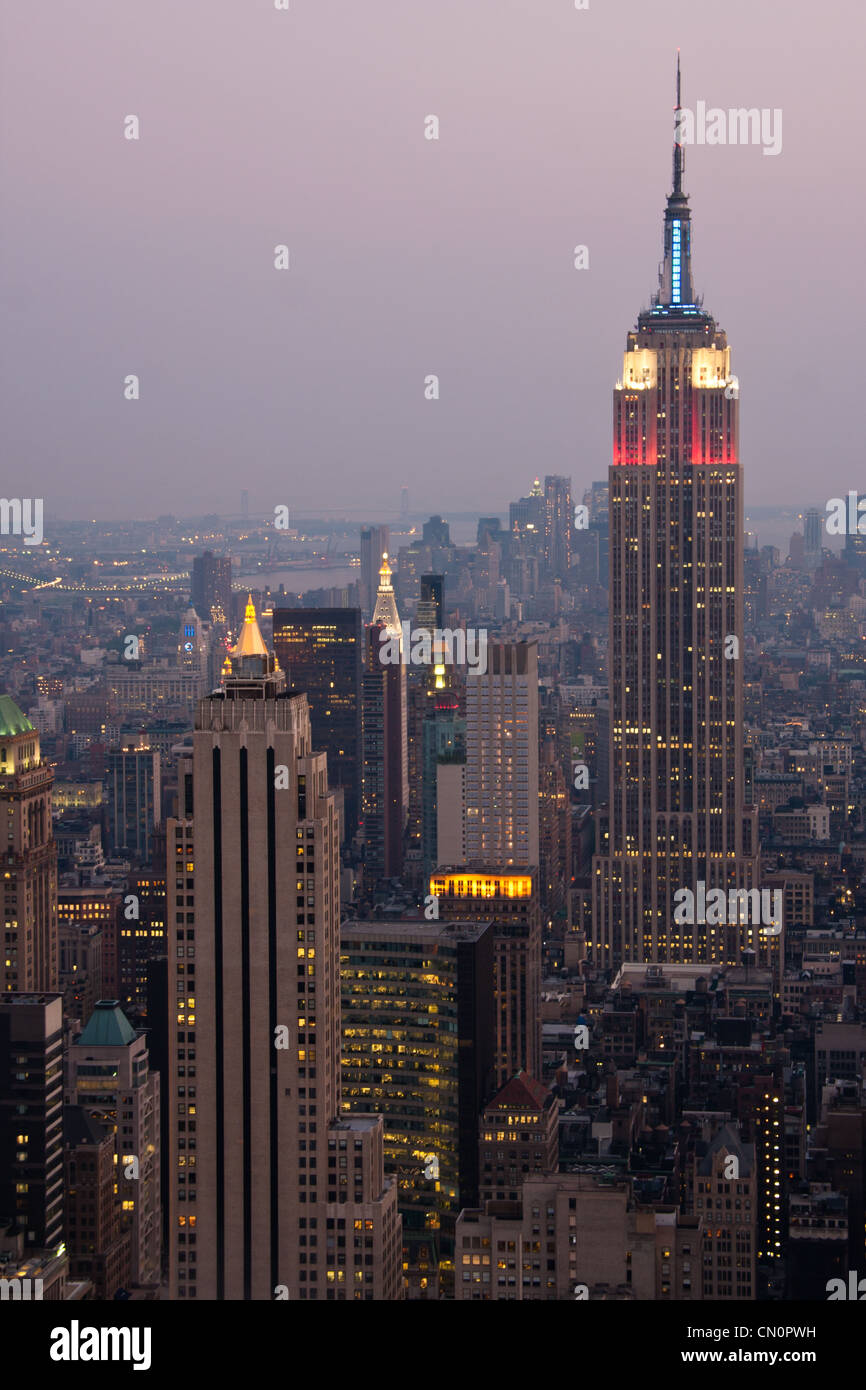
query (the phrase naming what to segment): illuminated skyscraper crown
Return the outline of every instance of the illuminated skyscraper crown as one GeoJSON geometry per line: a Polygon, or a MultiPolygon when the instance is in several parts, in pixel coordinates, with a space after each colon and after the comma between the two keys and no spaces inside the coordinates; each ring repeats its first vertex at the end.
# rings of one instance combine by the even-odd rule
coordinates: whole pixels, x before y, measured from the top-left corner
{"type": "Polygon", "coordinates": [[[384,624],[390,637],[401,637],[402,631],[396,603],[396,599],[391,581],[392,570],[389,563],[387,551],[382,556],[382,564],[380,568],[380,581],[372,621],[384,624]]]}
{"type": "Polygon", "coordinates": [[[702,311],[702,300],[694,292],[691,261],[691,226],[688,196],[683,191],[684,155],[681,120],[681,80],[679,51],[677,58],[675,122],[675,137],[673,151],[673,188],[667,199],[664,220],[664,258],[659,270],[659,287],[652,299],[650,309],[641,314],[639,321],[641,327],[663,327],[666,320],[674,320],[676,325],[707,322],[710,317],[702,311]]]}

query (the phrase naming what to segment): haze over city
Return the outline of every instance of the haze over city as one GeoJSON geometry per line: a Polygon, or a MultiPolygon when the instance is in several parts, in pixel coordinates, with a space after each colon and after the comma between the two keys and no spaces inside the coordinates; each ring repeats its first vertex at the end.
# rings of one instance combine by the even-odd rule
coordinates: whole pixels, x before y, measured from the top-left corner
{"type": "Polygon", "coordinates": [[[289,13],[221,0],[152,0],[142,6],[95,0],[85,6],[8,6],[2,21],[0,176],[8,196],[0,229],[0,285],[5,323],[0,390],[11,492],[45,497],[46,516],[107,518],[238,511],[239,487],[249,488],[251,509],[391,511],[400,485],[410,486],[413,509],[499,511],[540,473],[570,474],[582,485],[605,475],[610,453],[610,400],[628,328],[657,285],[660,194],[668,185],[675,48],[683,50],[684,103],[783,110],[782,152],[769,158],[757,147],[691,146],[684,181],[694,213],[696,288],[734,344],[733,369],[741,380],[746,503],[815,505],[856,485],[863,472],[850,390],[864,305],[858,268],[864,205],[861,165],[863,33],[847,4],[709,5],[601,3],[578,12],[568,0],[293,2],[289,13]],[[140,401],[123,399],[126,374],[140,375],[140,401]],[[290,270],[274,270],[275,245],[289,245],[290,270]],[[440,400],[424,400],[424,378],[439,375],[440,400]],[[440,140],[424,140],[424,118],[439,116],[440,140]],[[139,116],[140,140],[124,139],[124,118],[139,116]],[[575,245],[589,247],[589,269],[573,269],[575,245]]]}

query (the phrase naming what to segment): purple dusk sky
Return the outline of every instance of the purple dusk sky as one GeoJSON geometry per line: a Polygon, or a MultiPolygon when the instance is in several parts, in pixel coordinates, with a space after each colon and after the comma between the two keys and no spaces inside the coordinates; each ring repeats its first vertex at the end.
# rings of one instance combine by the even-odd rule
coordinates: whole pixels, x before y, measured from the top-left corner
{"type": "Polygon", "coordinates": [[[254,513],[285,503],[298,519],[324,508],[365,519],[394,516],[405,483],[413,510],[502,512],[541,473],[571,474],[577,495],[610,464],[612,386],[620,372],[625,336],[656,286],[665,198],[670,186],[675,49],[682,47],[684,106],[782,108],[783,150],[774,158],[751,146],[690,146],[685,154],[697,289],[729,338],[740,391],[747,504],[820,504],[866,482],[861,425],[863,387],[849,376],[863,356],[864,17],[853,1],[775,0],[595,0],[582,12],[569,0],[293,0],[287,14],[266,0],[11,0],[0,17],[0,117],[3,494],[44,497],[46,518],[102,518],[238,511],[244,486],[254,513]],[[123,400],[126,374],[141,377],[141,401],[123,400]],[[290,271],[273,269],[274,246],[289,244],[290,271]],[[123,139],[126,115],[140,117],[141,141],[123,139]],[[424,400],[424,376],[439,375],[441,399],[424,400]],[[573,269],[575,244],[589,246],[589,270],[573,269]],[[440,141],[424,140],[424,117],[440,119],[440,141]]]}

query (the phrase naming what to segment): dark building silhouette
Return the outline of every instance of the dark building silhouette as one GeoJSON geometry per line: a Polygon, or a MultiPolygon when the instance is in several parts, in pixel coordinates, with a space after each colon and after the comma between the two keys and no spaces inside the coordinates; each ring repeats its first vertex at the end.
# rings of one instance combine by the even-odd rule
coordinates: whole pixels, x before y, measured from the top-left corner
{"type": "Polygon", "coordinates": [[[216,620],[230,623],[232,618],[231,589],[232,562],[230,556],[218,556],[208,550],[200,556],[194,558],[191,589],[191,602],[201,618],[206,621],[216,620]]]}
{"type": "Polygon", "coordinates": [[[314,750],[326,752],[329,784],[332,789],[342,787],[344,795],[345,839],[350,842],[357,830],[361,784],[361,711],[362,623],[360,609],[315,608],[279,609],[273,615],[273,638],[276,657],[287,678],[290,689],[307,695],[314,750]]]}

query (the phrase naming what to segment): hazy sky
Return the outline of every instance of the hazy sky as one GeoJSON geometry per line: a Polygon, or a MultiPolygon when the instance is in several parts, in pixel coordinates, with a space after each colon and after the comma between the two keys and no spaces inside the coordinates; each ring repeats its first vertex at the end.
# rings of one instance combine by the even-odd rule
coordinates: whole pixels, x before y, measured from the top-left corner
{"type": "Polygon", "coordinates": [[[256,512],[284,503],[299,516],[327,507],[366,517],[395,515],[404,483],[413,509],[502,511],[539,473],[571,473],[577,487],[608,474],[612,396],[627,332],[655,289],[670,172],[675,48],[682,47],[685,103],[783,109],[783,152],[770,158],[757,146],[688,147],[696,286],[729,338],[739,383],[747,503],[818,503],[866,482],[861,416],[864,306],[864,16],[860,4],[838,0],[591,0],[586,12],[567,0],[292,0],[288,14],[263,0],[6,0],[0,6],[0,399],[4,496],[43,496],[49,519],[238,510],[243,486],[256,512]],[[141,400],[123,400],[126,374],[140,375],[141,400]],[[276,244],[289,244],[291,269],[272,268],[276,244]],[[440,376],[440,400],[424,400],[424,376],[440,376]],[[589,270],[573,269],[575,244],[589,246],[589,270]],[[140,141],[123,138],[126,115],[140,117],[140,141]],[[439,142],[424,140],[424,118],[439,117],[439,142]]]}

